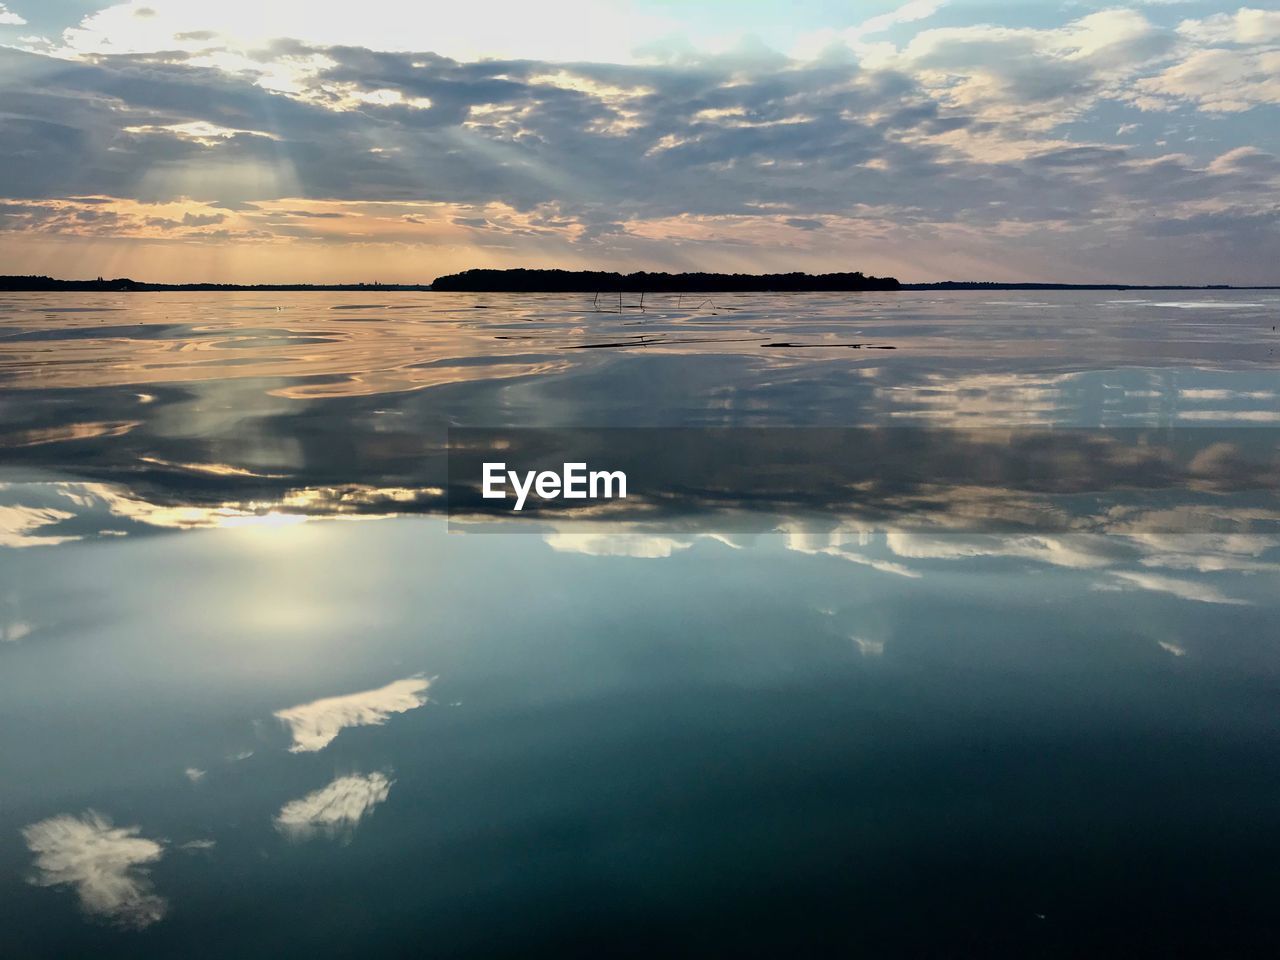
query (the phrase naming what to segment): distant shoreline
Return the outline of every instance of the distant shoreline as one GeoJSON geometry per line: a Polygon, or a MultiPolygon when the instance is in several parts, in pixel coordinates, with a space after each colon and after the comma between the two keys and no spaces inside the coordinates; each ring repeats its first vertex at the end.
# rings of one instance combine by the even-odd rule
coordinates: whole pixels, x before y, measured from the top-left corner
{"type": "Polygon", "coordinates": [[[939,291],[1251,291],[1280,289],[1280,284],[1243,286],[1227,285],[1131,284],[1116,283],[1082,284],[1029,282],[947,281],[903,284],[894,278],[867,277],[859,273],[809,275],[800,273],[763,275],[687,273],[683,274],[647,273],[624,274],[587,271],[476,270],[442,277],[425,284],[376,283],[308,284],[296,283],[252,284],[210,283],[152,283],[128,278],[72,280],[38,276],[0,276],[0,292],[434,292],[472,292],[598,294],[684,293],[689,294],[750,292],[769,293],[939,291]]]}
{"type": "Polygon", "coordinates": [[[660,293],[699,294],[742,292],[837,292],[892,291],[902,288],[897,278],[867,276],[860,272],[813,274],[797,272],[782,274],[756,274],[635,272],[628,274],[606,271],[570,271],[555,269],[474,269],[438,278],[432,284],[434,290],[452,292],[521,292],[627,294],[660,293]]]}

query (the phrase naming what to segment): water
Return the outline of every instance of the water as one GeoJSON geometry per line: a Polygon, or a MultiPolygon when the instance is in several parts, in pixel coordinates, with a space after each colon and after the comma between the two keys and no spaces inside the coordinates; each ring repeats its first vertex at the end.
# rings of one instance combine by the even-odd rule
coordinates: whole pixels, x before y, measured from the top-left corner
{"type": "Polygon", "coordinates": [[[0,936],[5,957],[720,954],[1078,954],[1106,949],[1274,952],[1280,868],[1280,673],[1276,538],[1233,526],[1246,513],[1223,501],[1224,529],[1197,534],[1116,524],[1109,533],[865,532],[847,525],[759,534],[572,528],[462,536],[439,515],[442,449],[448,428],[534,426],[1274,429],[1280,419],[1276,293],[1050,293],[648,297],[643,311],[582,297],[401,294],[6,295],[0,302],[0,936]]]}

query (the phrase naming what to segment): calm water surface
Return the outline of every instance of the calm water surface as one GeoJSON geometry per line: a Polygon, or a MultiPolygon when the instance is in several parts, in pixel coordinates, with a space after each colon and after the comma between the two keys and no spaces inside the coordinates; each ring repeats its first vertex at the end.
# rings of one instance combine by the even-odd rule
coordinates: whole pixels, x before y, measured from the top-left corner
{"type": "Polygon", "coordinates": [[[956,294],[664,297],[594,306],[590,297],[368,293],[352,294],[0,295],[0,954],[7,957],[870,955],[1274,954],[1280,942],[1280,544],[1240,524],[1258,517],[1224,499],[1217,532],[1189,534],[1122,523],[1105,534],[870,533],[847,524],[753,535],[577,529],[466,536],[440,516],[445,434],[450,427],[684,426],[1147,427],[1160,430],[1280,427],[1280,296],[1274,292],[956,294]]]}

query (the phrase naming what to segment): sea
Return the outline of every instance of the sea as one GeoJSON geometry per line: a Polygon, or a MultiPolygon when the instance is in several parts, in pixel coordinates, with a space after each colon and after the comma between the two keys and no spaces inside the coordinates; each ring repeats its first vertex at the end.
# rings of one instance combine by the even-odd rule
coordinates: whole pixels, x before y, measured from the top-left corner
{"type": "Polygon", "coordinates": [[[1280,946],[1280,446],[1280,291],[1137,290],[599,296],[397,292],[0,294],[0,956],[18,958],[813,956],[1275,956],[1280,946]],[[662,450],[672,484],[695,450],[728,437],[758,480],[776,449],[755,439],[807,437],[808,469],[842,449],[858,480],[823,474],[820,502],[804,479],[761,507],[750,478],[683,489],[679,515],[663,514],[659,489],[628,514],[593,510],[478,517],[461,508],[448,469],[452,445],[473,432],[637,431],[662,450]]]}

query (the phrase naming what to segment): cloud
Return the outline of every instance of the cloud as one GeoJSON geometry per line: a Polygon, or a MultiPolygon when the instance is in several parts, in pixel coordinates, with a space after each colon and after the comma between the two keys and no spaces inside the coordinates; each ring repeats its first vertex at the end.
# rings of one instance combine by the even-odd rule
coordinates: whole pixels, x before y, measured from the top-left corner
{"type": "Polygon", "coordinates": [[[984,117],[1001,124],[1016,123],[1019,127],[1046,130],[1083,112],[1146,65],[1169,53],[1177,41],[1173,32],[1156,26],[1138,11],[1115,9],[1091,14],[1057,28],[1013,28],[990,25],[939,28],[922,32],[887,62],[897,68],[919,71],[940,98],[958,107],[981,111],[984,117]]]}
{"type": "Polygon", "coordinates": [[[394,782],[381,772],[365,775],[352,775],[339,777],[326,786],[303,797],[286,803],[275,818],[275,826],[279,831],[296,840],[308,839],[317,835],[332,837],[347,835],[378,805],[385,801],[394,782]]]}
{"type": "Polygon", "coordinates": [[[898,532],[886,534],[886,543],[895,554],[908,558],[949,560],[976,557],[1003,557],[1024,559],[1067,568],[1086,569],[1107,566],[1113,558],[1097,549],[1103,542],[1088,536],[999,535],[965,536],[950,535],[936,536],[898,532]]]}
{"type": "Polygon", "coordinates": [[[207,226],[220,223],[226,220],[226,216],[221,214],[198,215],[189,212],[183,215],[182,226],[207,226]]]}
{"type": "Polygon", "coordinates": [[[879,657],[883,655],[885,647],[885,641],[874,641],[859,637],[852,637],[855,646],[862,657],[879,657]]]}
{"type": "Polygon", "coordinates": [[[1149,103],[1156,106],[1172,107],[1178,102],[1191,102],[1202,110],[1217,113],[1240,113],[1261,105],[1280,103],[1280,49],[1242,50],[1211,48],[1196,52],[1152,77],[1139,80],[1135,86],[1139,92],[1152,98],[1149,103]]]}
{"type": "Polygon", "coordinates": [[[290,752],[314,752],[325,748],[344,728],[384,724],[391,715],[418,708],[428,702],[426,691],[433,681],[420,675],[395,681],[383,687],[342,696],[326,698],[278,711],[274,715],[289,727],[293,740],[290,752]]]}
{"type": "Polygon", "coordinates": [[[164,855],[161,843],[139,836],[139,827],[114,827],[106,817],[91,810],[79,816],[60,815],[28,825],[22,832],[28,848],[35,857],[32,883],[41,886],[72,886],[84,911],[126,928],[141,929],[159,921],[167,913],[168,903],[154,893],[146,865],[156,862],[164,855]]]}
{"type": "Polygon", "coordinates": [[[0,620],[0,642],[17,642],[24,639],[31,634],[34,628],[30,622],[23,620],[0,620]]]}
{"type": "Polygon", "coordinates": [[[1188,102],[1207,113],[1239,113],[1264,105],[1280,103],[1280,12],[1241,8],[1235,12],[1215,14],[1202,19],[1187,19],[1178,24],[1177,32],[1184,41],[1180,57],[1154,75],[1138,79],[1134,85],[1133,101],[1149,109],[1169,110],[1188,102]]]}
{"type": "Polygon", "coordinates": [[[786,536],[785,542],[788,550],[815,556],[831,556],[885,573],[912,579],[921,579],[923,574],[895,561],[868,557],[860,550],[872,544],[873,534],[858,527],[841,527],[828,531],[817,531],[806,529],[802,524],[781,524],[777,530],[786,536]]]}
{"type": "Polygon", "coordinates": [[[1249,601],[1230,598],[1211,585],[1159,575],[1130,571],[1112,571],[1112,576],[1126,583],[1144,590],[1169,594],[1187,600],[1205,603],[1232,605],[1248,605],[1249,601]]]}
{"type": "Polygon", "coordinates": [[[860,52],[874,51],[876,47],[865,39],[902,25],[913,23],[930,18],[947,4],[947,0],[911,0],[898,8],[869,18],[861,23],[843,30],[827,28],[810,32],[802,36],[793,48],[792,54],[802,59],[812,59],[828,54],[842,44],[860,52]]]}
{"type": "MultiPolygon", "coordinates": [[[[51,507],[34,507],[17,504],[0,504],[0,547],[17,548],[44,545],[52,545],[77,539],[77,537],[40,534],[42,528],[55,526],[62,521],[73,517],[74,513],[51,507]]],[[[5,485],[0,485],[1,491],[5,485]]]]}
{"type": "Polygon", "coordinates": [[[651,559],[668,557],[691,546],[693,541],[663,536],[607,532],[585,532],[563,531],[545,535],[543,539],[554,551],[562,553],[575,553],[600,557],[625,557],[651,559]]]}
{"type": "Polygon", "coordinates": [[[1269,177],[1280,173],[1280,156],[1252,146],[1244,146],[1229,150],[1213,160],[1209,167],[1210,171],[1217,174],[1255,173],[1263,177],[1269,177]]]}
{"type": "Polygon", "coordinates": [[[63,35],[63,42],[73,51],[107,53],[163,49],[182,33],[212,34],[245,47],[260,46],[278,37],[290,37],[318,44],[350,43],[386,50],[402,50],[419,38],[429,38],[433,48],[448,55],[471,59],[521,56],[551,60],[579,61],[586,49],[602,59],[629,60],[632,49],[668,35],[679,25],[673,18],[644,10],[624,0],[554,0],[534,5],[520,0],[490,0],[478,16],[475,7],[407,4],[400,0],[363,0],[358,10],[347,5],[306,0],[222,0],[217,4],[194,4],[187,0],[133,0],[112,5],[91,15],[63,35]],[[150,16],[137,17],[140,9],[150,10],[150,16]]]}
{"type": "Polygon", "coordinates": [[[1246,45],[1272,43],[1280,43],[1280,11],[1267,11],[1254,8],[1243,7],[1232,13],[1218,13],[1200,20],[1188,19],[1178,25],[1178,32],[1189,39],[1203,43],[1221,43],[1246,45]]]}
{"type": "MultiPolygon", "coordinates": [[[[795,529],[787,531],[787,548],[814,555],[828,555],[911,576],[922,576],[920,572],[871,559],[859,551],[881,542],[895,555],[916,560],[965,562],[983,558],[1019,560],[1082,571],[1104,571],[1109,579],[1092,582],[1090,589],[1098,591],[1146,590],[1196,602],[1226,605],[1252,605],[1250,600],[1233,598],[1211,583],[1153,572],[1160,569],[1204,574],[1273,575],[1280,570],[1280,564],[1263,557],[1280,546],[1280,537],[1250,534],[1199,534],[1132,532],[1122,516],[1115,516],[1112,533],[1055,536],[1033,535],[975,535],[959,533],[928,534],[903,532],[872,533],[849,530],[818,534],[795,529]],[[1133,564],[1145,569],[1119,569],[1133,564]]],[[[1186,524],[1172,512],[1148,511],[1136,525],[1175,529],[1186,524]]],[[[1224,513],[1218,518],[1227,523],[1242,518],[1224,513]]],[[[861,653],[872,653],[855,637],[861,653]]]]}
{"type": "Polygon", "coordinates": [[[918,21],[931,17],[946,4],[946,0],[911,0],[902,6],[890,12],[872,17],[850,31],[853,36],[860,37],[884,31],[898,25],[918,21]]]}
{"type": "MultiPolygon", "coordinates": [[[[729,269],[865,267],[914,279],[963,272],[1005,279],[1268,281],[1280,248],[1272,206],[1258,202],[1280,188],[1280,171],[1247,157],[1268,144],[1243,127],[1200,139],[1191,154],[1155,145],[1176,134],[1133,120],[1138,111],[1215,116],[1274,104],[1279,73],[1266,10],[1167,25],[1134,9],[1113,9],[1035,29],[986,23],[921,29],[941,4],[915,1],[854,28],[853,49],[799,60],[763,51],[689,49],[660,63],[627,57],[577,36],[572,59],[538,58],[535,37],[505,59],[499,42],[479,60],[438,39],[479,22],[460,13],[416,35],[418,13],[389,34],[324,15],[301,17],[301,39],[282,40],[288,12],[232,0],[208,9],[175,2],[149,3],[156,16],[135,17],[141,3],[115,4],[68,34],[58,57],[0,47],[0,182],[9,201],[0,206],[0,256],[35,257],[27,238],[49,233],[63,240],[184,242],[190,251],[244,247],[243,263],[329,255],[329,263],[395,263],[405,279],[419,279],[424,248],[462,263],[729,269]],[[897,43],[881,38],[888,26],[918,31],[897,43]],[[402,49],[413,36],[431,36],[434,49],[402,49]]],[[[627,18],[620,5],[608,5],[604,18],[627,18]]]]}
{"type": "Polygon", "coordinates": [[[16,26],[25,25],[27,22],[23,17],[7,9],[5,3],[0,3],[0,25],[12,25],[16,26]]]}

